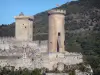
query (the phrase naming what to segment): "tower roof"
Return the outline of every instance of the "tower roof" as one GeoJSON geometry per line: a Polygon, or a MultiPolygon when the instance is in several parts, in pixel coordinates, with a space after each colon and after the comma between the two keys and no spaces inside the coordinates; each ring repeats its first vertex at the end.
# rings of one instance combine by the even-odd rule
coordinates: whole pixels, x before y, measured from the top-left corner
{"type": "Polygon", "coordinates": [[[24,16],[23,12],[22,12],[18,15],[20,16],[24,16]]]}

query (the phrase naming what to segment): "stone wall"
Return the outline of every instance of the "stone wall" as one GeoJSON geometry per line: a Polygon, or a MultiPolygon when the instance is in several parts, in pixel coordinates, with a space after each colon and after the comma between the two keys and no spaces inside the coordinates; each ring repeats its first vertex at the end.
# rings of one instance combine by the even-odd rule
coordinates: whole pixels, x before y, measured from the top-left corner
{"type": "Polygon", "coordinates": [[[47,50],[47,45],[48,41],[47,40],[43,41],[37,41],[39,40],[35,41],[19,41],[14,38],[10,37],[5,38],[1,37],[0,38],[0,50],[4,51],[3,50],[9,51],[10,50],[16,51],[17,49],[18,51],[24,48],[26,49],[29,48],[27,49],[31,48],[29,49],[34,50],[40,49],[39,50],[41,49],[41,53],[43,50],[43,52],[47,50]]]}
{"type": "Polygon", "coordinates": [[[14,66],[17,68],[20,67],[33,69],[36,68],[42,68],[44,67],[50,69],[48,70],[52,70],[54,69],[54,65],[57,65],[58,63],[62,63],[66,65],[71,65],[81,63],[83,62],[83,58],[82,54],[76,53],[62,52],[64,53],[58,52],[49,52],[48,54],[47,48],[48,42],[47,40],[43,41],[29,41],[31,42],[27,41],[19,41],[13,38],[0,38],[0,65],[3,66],[7,65],[14,66]]]}

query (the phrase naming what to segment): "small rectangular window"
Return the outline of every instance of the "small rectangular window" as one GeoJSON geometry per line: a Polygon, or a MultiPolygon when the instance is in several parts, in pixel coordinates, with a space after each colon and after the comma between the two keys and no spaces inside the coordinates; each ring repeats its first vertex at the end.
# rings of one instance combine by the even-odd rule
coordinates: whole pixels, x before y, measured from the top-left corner
{"type": "Polygon", "coordinates": [[[60,36],[60,32],[59,31],[58,36],[60,36]]]}

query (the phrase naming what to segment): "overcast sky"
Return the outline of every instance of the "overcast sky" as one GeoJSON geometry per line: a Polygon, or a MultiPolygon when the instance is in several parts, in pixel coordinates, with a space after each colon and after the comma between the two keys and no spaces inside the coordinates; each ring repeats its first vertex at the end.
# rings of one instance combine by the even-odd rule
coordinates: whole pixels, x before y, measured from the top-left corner
{"type": "Polygon", "coordinates": [[[20,14],[18,13],[22,12],[26,15],[35,15],[37,13],[50,9],[56,7],[56,3],[57,4],[61,5],[67,2],[73,1],[71,0],[0,0],[0,25],[3,24],[9,24],[15,21],[14,18],[14,16],[20,14]]]}

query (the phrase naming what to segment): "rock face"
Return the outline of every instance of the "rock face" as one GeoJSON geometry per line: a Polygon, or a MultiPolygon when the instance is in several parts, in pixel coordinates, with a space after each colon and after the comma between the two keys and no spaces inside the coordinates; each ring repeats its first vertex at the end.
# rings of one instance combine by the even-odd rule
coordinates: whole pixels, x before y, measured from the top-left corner
{"type": "Polygon", "coordinates": [[[17,68],[21,67],[26,68],[24,67],[31,69],[39,68],[43,68],[44,67],[50,69],[48,70],[53,70],[54,68],[54,66],[58,68],[58,70],[61,70],[59,71],[63,70],[63,64],[69,65],[76,64],[83,62],[82,55],[78,53],[61,52],[48,52],[47,48],[48,48],[47,44],[48,42],[47,40],[39,42],[40,41],[30,41],[32,42],[24,41],[16,41],[16,39],[12,38],[0,38],[0,63],[1,63],[0,65],[3,66],[7,65],[14,66],[17,68]],[[58,66],[55,66],[56,65],[58,66]]]}
{"type": "Polygon", "coordinates": [[[64,63],[58,63],[57,70],[61,72],[64,70],[64,63]]]}

